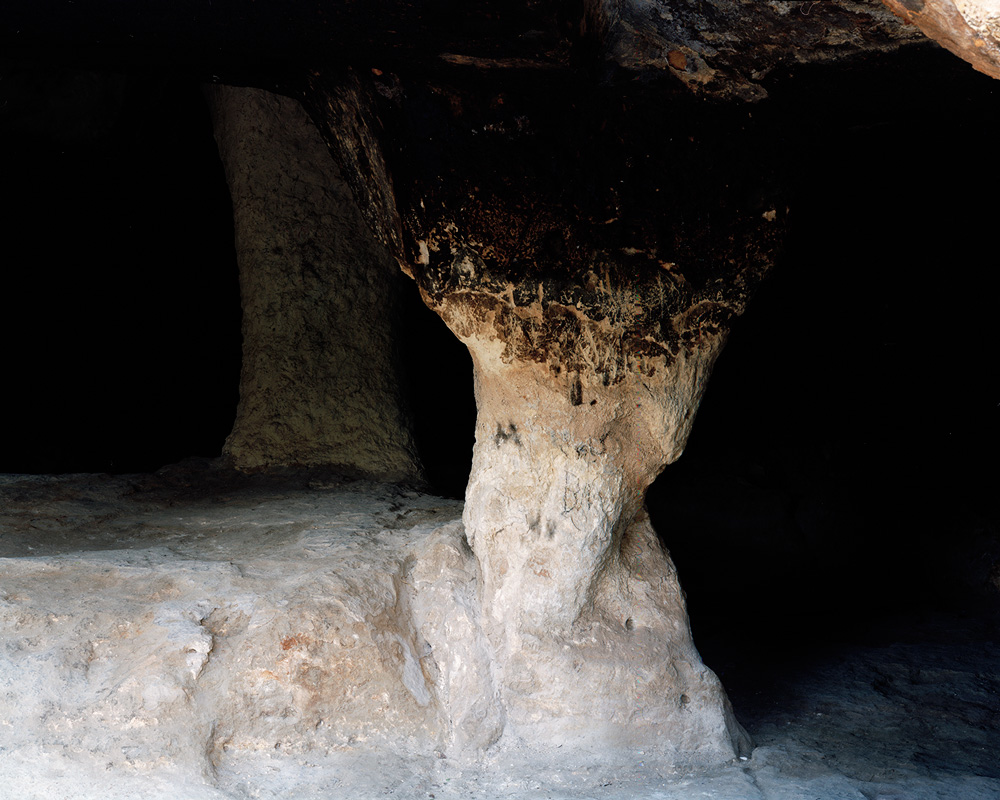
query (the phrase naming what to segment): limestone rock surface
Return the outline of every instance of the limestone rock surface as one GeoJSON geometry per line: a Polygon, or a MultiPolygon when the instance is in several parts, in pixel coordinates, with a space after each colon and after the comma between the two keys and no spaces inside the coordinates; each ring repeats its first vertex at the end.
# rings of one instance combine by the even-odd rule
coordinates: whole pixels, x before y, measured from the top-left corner
{"type": "Polygon", "coordinates": [[[124,517],[113,514],[116,502],[135,491],[122,483],[92,489],[31,478],[4,483],[5,523],[35,509],[21,504],[45,497],[66,512],[26,541],[4,536],[0,604],[0,626],[4,632],[0,687],[4,784],[30,797],[39,773],[58,784],[59,774],[92,775],[96,783],[73,796],[97,796],[102,774],[112,770],[138,782],[143,797],[155,796],[155,783],[184,776],[193,797],[226,796],[210,788],[230,757],[255,753],[334,754],[360,749],[429,754],[446,739],[445,720],[425,671],[429,653],[407,610],[406,561],[428,531],[418,525],[399,532],[398,519],[445,521],[456,514],[454,504],[436,500],[407,507],[404,515],[387,494],[341,505],[338,493],[282,498],[265,495],[220,498],[182,508],[139,502],[124,517]],[[373,513],[386,523],[372,527],[373,513]]]}
{"type": "Polygon", "coordinates": [[[699,693],[718,691],[709,674],[693,660],[686,631],[653,630],[655,610],[682,603],[673,577],[640,519],[622,552],[640,570],[629,589],[656,593],[645,601],[645,615],[612,629],[593,625],[585,641],[525,638],[524,662],[513,685],[498,676],[477,598],[478,566],[463,538],[461,504],[381,485],[316,474],[263,479],[190,465],[141,476],[1,476],[0,489],[0,797],[21,800],[333,800],[384,797],[606,798],[753,800],[801,796],[984,800],[997,796],[1000,774],[989,756],[996,734],[996,644],[982,631],[954,629],[962,646],[949,645],[947,629],[931,647],[904,632],[893,645],[841,651],[834,660],[763,645],[753,623],[722,662],[733,677],[739,706],[760,746],[753,754],[707,768],[681,765],[676,751],[647,746],[651,727],[693,748],[688,755],[705,762],[706,726],[723,720],[698,714],[699,693]],[[500,689],[580,714],[578,731],[522,702],[498,703],[500,689]],[[661,690],[673,704],[666,710],[649,701],[661,690]],[[629,717],[601,718],[606,709],[627,707],[629,717]]]}
{"type": "Polygon", "coordinates": [[[215,86],[208,89],[216,135],[232,195],[243,312],[243,356],[239,407],[224,451],[240,469],[285,465],[333,465],[389,479],[414,478],[421,472],[400,386],[394,346],[398,271],[386,250],[374,242],[340,173],[315,127],[296,101],[256,89],[215,86]]]}
{"type": "Polygon", "coordinates": [[[620,622],[618,635],[597,624],[579,642],[552,640],[537,633],[498,681],[496,659],[480,614],[480,569],[465,540],[458,503],[386,489],[357,493],[337,488],[285,494],[239,489],[176,509],[167,504],[124,483],[108,483],[96,490],[56,480],[27,478],[4,483],[8,531],[42,499],[64,513],[46,521],[34,539],[8,535],[3,541],[2,586],[4,745],[20,759],[55,757],[146,774],[168,763],[210,784],[231,759],[257,753],[325,754],[379,750],[400,755],[480,758],[492,746],[557,750],[562,744],[585,744],[612,753],[639,742],[653,747],[662,735],[664,755],[677,762],[731,758],[703,729],[727,722],[699,711],[700,694],[721,692],[715,677],[700,664],[686,631],[661,631],[650,627],[685,620],[674,572],[643,553],[661,553],[647,526],[629,551],[632,560],[650,567],[635,588],[648,594],[645,606],[670,612],[620,622]],[[620,651],[648,638],[631,659],[620,651]],[[669,693],[671,713],[664,713],[659,693],[669,693]],[[539,716],[539,697],[554,708],[539,716]],[[114,514],[124,498],[129,514],[114,514]]]}

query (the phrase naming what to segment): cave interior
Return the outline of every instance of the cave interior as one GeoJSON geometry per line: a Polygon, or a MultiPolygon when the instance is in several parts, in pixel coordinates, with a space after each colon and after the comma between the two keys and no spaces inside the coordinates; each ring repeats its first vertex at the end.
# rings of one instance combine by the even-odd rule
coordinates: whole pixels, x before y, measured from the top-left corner
{"type": "MultiPolygon", "coordinates": [[[[1000,580],[1000,500],[996,454],[1000,440],[1000,372],[997,368],[996,263],[992,241],[997,209],[990,166],[1000,114],[997,84],[932,43],[830,63],[785,65],[765,77],[766,99],[751,105],[710,105],[715,120],[759,119],[788,205],[788,232],[774,266],[737,322],[712,375],[684,456],[659,476],[646,497],[657,532],[677,565],[698,647],[731,693],[737,713],[759,701],[772,663],[856,644],[905,619],[915,637],[933,619],[972,619],[994,624],[1000,580]]],[[[2,413],[8,421],[0,472],[13,474],[148,473],[178,462],[200,465],[219,459],[238,402],[241,312],[231,204],[201,85],[221,79],[185,54],[63,49],[58,43],[0,61],[0,136],[4,195],[3,337],[8,355],[2,413]]],[[[428,492],[461,499],[469,475],[476,413],[470,359],[461,343],[421,301],[414,283],[400,272],[399,358],[428,492]]],[[[246,84],[280,89],[286,65],[239,64],[246,84]]]]}
{"type": "MultiPolygon", "coordinates": [[[[877,64],[812,65],[772,77],[771,99],[787,158],[794,221],[776,268],[758,292],[717,364],[684,457],[661,475],[649,494],[670,549],[681,562],[694,615],[719,616],[748,591],[779,613],[844,613],[844,596],[833,587],[847,579],[853,587],[846,627],[862,624],[866,614],[922,608],[957,599],[959,576],[940,575],[941,548],[972,546],[973,537],[995,534],[1000,388],[994,361],[994,267],[987,252],[994,206],[968,156],[988,150],[998,111],[994,84],[939,52],[879,56],[877,64]]],[[[97,72],[70,64],[44,73],[9,65],[3,79],[11,98],[2,123],[5,185],[12,202],[6,215],[5,340],[10,343],[5,415],[11,421],[0,468],[5,473],[148,472],[187,458],[216,458],[233,423],[240,361],[239,302],[230,202],[197,78],[180,70],[149,69],[97,72]]],[[[468,476],[475,414],[468,355],[401,275],[406,381],[428,481],[443,496],[461,497],[468,476]]]]}

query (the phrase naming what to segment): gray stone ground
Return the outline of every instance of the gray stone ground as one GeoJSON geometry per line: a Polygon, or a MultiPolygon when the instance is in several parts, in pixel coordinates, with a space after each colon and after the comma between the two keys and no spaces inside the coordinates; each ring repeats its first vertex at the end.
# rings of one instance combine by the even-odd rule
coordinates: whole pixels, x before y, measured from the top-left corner
{"type": "MultiPolygon", "coordinates": [[[[751,645],[768,624],[749,609],[734,610],[734,635],[710,646],[739,718],[758,744],[750,758],[708,769],[687,769],[656,763],[639,751],[610,759],[605,752],[579,752],[553,759],[508,748],[476,762],[428,754],[425,747],[380,747],[388,730],[376,719],[352,740],[337,737],[334,703],[302,693],[308,682],[259,684],[248,676],[288,669],[293,657],[302,676],[344,653],[300,649],[311,614],[323,614],[326,592],[355,573],[391,575],[395,542],[411,542],[460,516],[461,504],[397,487],[318,476],[239,480],[201,463],[138,476],[0,476],[0,800],[250,800],[338,800],[342,798],[610,798],[756,800],[983,800],[1000,798],[1000,647],[992,621],[948,617],[893,623],[859,641],[801,648],[787,641],[779,652],[751,645]],[[266,671],[258,650],[270,642],[278,654],[266,671]]],[[[435,735],[435,720],[411,715],[389,719],[407,699],[387,696],[386,724],[435,735]]],[[[362,669],[363,646],[344,665],[362,669]]]]}

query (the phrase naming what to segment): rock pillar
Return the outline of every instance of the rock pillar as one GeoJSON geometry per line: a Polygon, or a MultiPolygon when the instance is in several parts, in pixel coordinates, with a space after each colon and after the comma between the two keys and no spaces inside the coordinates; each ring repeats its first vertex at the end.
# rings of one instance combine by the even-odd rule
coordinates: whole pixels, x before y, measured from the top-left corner
{"type": "Polygon", "coordinates": [[[243,310],[243,361],[237,418],[223,452],[242,469],[287,465],[333,466],[390,479],[414,478],[421,472],[398,380],[394,339],[398,268],[386,249],[374,242],[348,188],[318,131],[297,101],[261,90],[213,85],[208,91],[216,137],[232,195],[243,310]]]}
{"type": "MultiPolygon", "coordinates": [[[[710,325],[697,332],[699,314],[684,314],[675,322],[686,329],[688,344],[675,353],[637,356],[628,345],[629,331],[603,318],[595,321],[577,308],[539,300],[524,309],[477,292],[448,294],[432,304],[473,353],[478,420],[473,464],[463,518],[466,536],[479,565],[480,624],[493,649],[496,685],[510,737],[537,747],[636,747],[664,751],[673,761],[723,761],[750,749],[715,675],[703,665],[691,638],[684,601],[670,557],[662,548],[644,510],[645,490],[666,464],[680,456],[712,365],[723,343],[725,331],[710,325]]],[[[625,308],[631,304],[627,291],[617,299],[625,308]]]]}
{"type": "MultiPolygon", "coordinates": [[[[618,569],[622,536],[642,508],[645,491],[662,467],[679,456],[719,344],[716,340],[651,375],[631,373],[615,384],[605,387],[599,374],[551,370],[532,362],[504,362],[487,339],[465,339],[474,355],[478,417],[473,469],[466,495],[465,522],[467,537],[484,570],[483,602],[488,622],[502,632],[506,650],[518,650],[521,632],[537,634],[570,629],[582,616],[594,610],[598,589],[608,572],[618,569]]],[[[626,612],[619,625],[636,616],[626,612]]]]}
{"type": "MultiPolygon", "coordinates": [[[[546,86],[537,80],[491,97],[479,85],[425,89],[379,71],[376,82],[358,75],[313,81],[310,109],[359,190],[372,228],[418,285],[422,296],[473,354],[478,417],[472,470],[462,520],[474,565],[460,569],[475,582],[476,613],[462,615],[465,645],[430,611],[420,625],[438,668],[456,745],[475,748],[502,741],[570,754],[632,747],[677,762],[713,763],[732,758],[750,746],[715,675],[704,666],[692,642],[684,600],[673,565],[643,510],[645,491],[666,464],[680,456],[711,367],[752,288],[768,268],[784,211],[770,199],[756,170],[762,160],[746,158],[731,134],[748,129],[744,116],[686,129],[692,116],[664,106],[662,97],[603,99],[573,83],[546,86]],[[484,703],[457,702],[453,688],[471,683],[484,703]],[[726,139],[725,147],[702,147],[702,137],[726,139]]],[[[419,583],[434,596],[458,596],[455,571],[436,583],[429,572],[419,583]]],[[[461,547],[448,550],[460,563],[461,547]]]]}

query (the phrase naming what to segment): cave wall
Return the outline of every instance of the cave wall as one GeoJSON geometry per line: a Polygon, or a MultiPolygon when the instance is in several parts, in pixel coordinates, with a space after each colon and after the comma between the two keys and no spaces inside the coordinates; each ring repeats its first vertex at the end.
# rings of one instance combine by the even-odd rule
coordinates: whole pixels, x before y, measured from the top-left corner
{"type": "Polygon", "coordinates": [[[208,88],[216,135],[232,194],[243,307],[243,352],[240,404],[223,452],[241,469],[271,466],[333,466],[396,480],[416,477],[421,473],[409,421],[404,411],[397,353],[398,272],[387,252],[373,242],[339,170],[312,123],[296,101],[259,90],[214,86],[208,88]]]}

